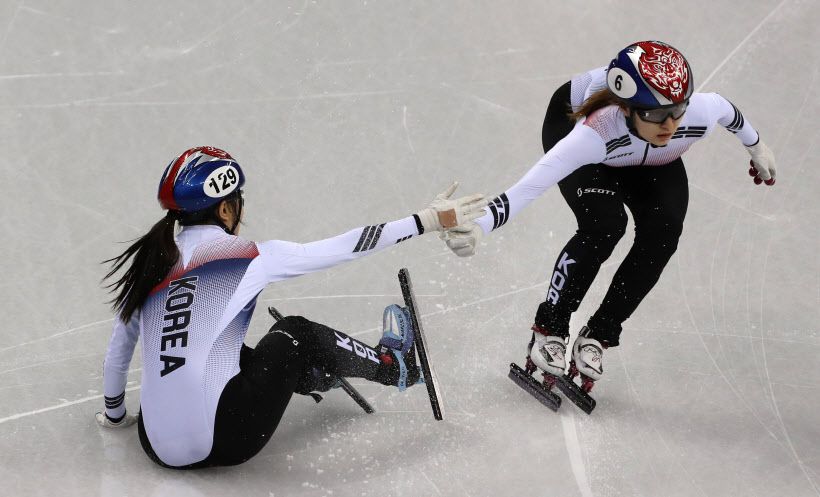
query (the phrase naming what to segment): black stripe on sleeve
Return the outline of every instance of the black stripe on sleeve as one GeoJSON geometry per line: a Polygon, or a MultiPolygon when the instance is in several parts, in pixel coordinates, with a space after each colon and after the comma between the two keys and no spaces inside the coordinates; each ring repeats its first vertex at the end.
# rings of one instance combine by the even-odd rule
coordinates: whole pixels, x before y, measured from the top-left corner
{"type": "Polygon", "coordinates": [[[425,231],[420,219],[418,215],[417,214],[413,214],[413,216],[419,235],[424,234],[425,231]]]}
{"type": "Polygon", "coordinates": [[[386,223],[378,225],[372,234],[372,241],[368,244],[364,250],[370,250],[375,248],[379,239],[383,229],[386,223]]]}
{"type": "Polygon", "coordinates": [[[743,127],[745,123],[745,120],[742,114],[736,106],[730,102],[729,102],[734,110],[734,118],[732,122],[725,128],[733,133],[739,132],[743,127]]]}
{"type": "Polygon", "coordinates": [[[362,250],[363,245],[365,245],[366,241],[373,230],[376,226],[367,226],[363,229],[359,240],[356,246],[353,251],[354,253],[362,250]]]}
{"type": "Polygon", "coordinates": [[[364,228],[356,246],[352,252],[357,252],[370,250],[375,247],[380,237],[382,231],[386,223],[379,224],[381,225],[368,226],[364,228]]]}
{"type": "Polygon", "coordinates": [[[508,219],[509,207],[509,202],[506,194],[501,194],[500,196],[492,200],[489,206],[494,220],[493,231],[506,223],[508,219]]]}
{"type": "Polygon", "coordinates": [[[124,391],[119,395],[114,397],[110,397],[104,396],[105,404],[106,408],[110,409],[114,409],[121,406],[124,402],[125,393],[124,391]]]}

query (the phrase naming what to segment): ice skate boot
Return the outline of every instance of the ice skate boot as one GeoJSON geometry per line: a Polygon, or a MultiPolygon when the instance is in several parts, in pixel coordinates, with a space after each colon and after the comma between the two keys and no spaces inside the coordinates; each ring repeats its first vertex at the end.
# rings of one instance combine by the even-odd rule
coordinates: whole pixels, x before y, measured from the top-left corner
{"type": "Polygon", "coordinates": [[[548,331],[533,325],[533,335],[527,347],[527,354],[525,370],[513,362],[510,366],[509,377],[517,384],[553,411],[557,411],[561,404],[561,398],[556,394],[552,390],[559,378],[563,375],[566,364],[565,360],[566,342],[561,337],[550,335],[548,331]],[[540,382],[537,374],[539,367],[542,371],[540,382]]]}
{"type": "Polygon", "coordinates": [[[603,351],[606,347],[597,340],[593,338],[588,338],[590,328],[584,326],[573,344],[573,358],[572,363],[574,367],[570,372],[573,377],[577,374],[580,374],[583,390],[588,393],[594,385],[594,382],[601,378],[603,373],[602,360],[603,351]]]}
{"type": "Polygon", "coordinates": [[[546,330],[533,326],[533,338],[527,348],[528,354],[528,363],[531,362],[544,372],[556,376],[564,374],[566,367],[566,362],[565,358],[566,350],[566,342],[563,338],[549,334],[546,330]]]}
{"type": "Polygon", "coordinates": [[[591,330],[585,325],[581,330],[573,346],[573,354],[568,373],[562,376],[557,383],[558,388],[580,408],[588,414],[595,408],[596,402],[589,394],[595,382],[601,377],[603,372],[602,363],[602,352],[605,347],[597,339],[587,337],[591,330]],[[580,375],[581,386],[574,382],[575,377],[580,375]]]}
{"type": "Polygon", "coordinates": [[[409,386],[424,382],[424,378],[416,361],[414,342],[414,332],[409,310],[394,304],[385,308],[383,316],[383,336],[375,350],[380,354],[382,368],[377,375],[377,379],[381,384],[396,386],[403,392],[409,386]]]}

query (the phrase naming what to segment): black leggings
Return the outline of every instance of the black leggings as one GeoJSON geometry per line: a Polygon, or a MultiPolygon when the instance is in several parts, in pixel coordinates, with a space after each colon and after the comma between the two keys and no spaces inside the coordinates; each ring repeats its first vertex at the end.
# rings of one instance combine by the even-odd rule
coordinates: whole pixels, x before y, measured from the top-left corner
{"type": "MultiPolygon", "coordinates": [[[[623,323],[634,311],[657,282],[664,268],[676,250],[688,204],[688,181],[683,161],[679,158],[667,165],[614,167],[596,163],[583,166],[558,183],[561,192],[577,219],[578,230],[561,251],[554,267],[546,300],[539,307],[534,323],[559,336],[568,337],[570,316],[578,308],[604,261],[608,259],[618,242],[625,233],[628,218],[623,205],[629,208],[635,224],[635,238],[632,248],[617,270],[601,305],[588,322],[592,337],[609,346],[618,346],[623,323]]],[[[542,141],[545,153],[572,130],[573,124],[566,115],[570,99],[570,85],[569,81],[555,92],[548,108],[542,132],[542,141]]]]}
{"type": "Polygon", "coordinates": [[[258,453],[271,438],[294,392],[304,394],[316,390],[327,390],[330,386],[323,375],[316,376],[313,369],[336,376],[364,378],[379,382],[385,375],[384,369],[389,367],[378,362],[378,356],[372,348],[328,327],[297,316],[289,316],[276,323],[254,349],[243,345],[240,360],[240,373],[228,381],[220,397],[216,413],[212,451],[205,460],[182,467],[169,466],[162,462],[153,450],[146,434],[141,412],[139,419],[139,436],[143,449],[152,460],[162,466],[177,469],[194,469],[212,466],[228,466],[243,463],[258,453]]]}

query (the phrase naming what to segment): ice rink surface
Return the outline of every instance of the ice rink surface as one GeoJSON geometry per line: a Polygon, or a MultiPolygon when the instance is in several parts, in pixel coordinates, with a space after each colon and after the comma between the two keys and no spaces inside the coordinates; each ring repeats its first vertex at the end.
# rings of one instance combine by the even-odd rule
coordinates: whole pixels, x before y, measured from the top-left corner
{"type": "MultiPolygon", "coordinates": [[[[820,199],[820,118],[820,46],[816,35],[820,6],[817,0],[653,2],[488,1],[67,2],[23,0],[0,4],[0,121],[3,150],[2,328],[0,332],[0,486],[2,495],[257,496],[820,496],[820,199]],[[720,92],[742,110],[777,156],[779,175],[775,187],[754,187],[747,174],[749,156],[734,135],[720,128],[685,154],[691,199],[681,244],[658,284],[625,326],[621,346],[605,352],[606,376],[594,387],[599,406],[589,417],[567,402],[558,414],[548,411],[506,377],[509,363],[523,360],[535,309],[545,295],[552,264],[575,229],[574,218],[555,187],[501,229],[485,238],[471,259],[458,259],[432,234],[355,262],[271,286],[263,292],[246,342],[253,345],[272,324],[264,305],[331,325],[372,344],[379,340],[382,308],[401,299],[396,274],[403,266],[411,271],[445,399],[446,420],[435,422],[421,387],[404,393],[354,380],[379,412],[368,416],[340,391],[330,392],[321,404],[297,395],[272,440],[257,457],[238,467],[185,472],[167,471],[150,462],[140,448],[136,429],[108,432],[95,425],[92,415],[102,408],[102,363],[112,323],[99,262],[124,250],[123,242],[142,235],[162,214],[154,196],[166,163],[189,147],[207,144],[224,148],[237,158],[247,174],[244,237],[305,242],[413,214],[456,178],[462,193],[499,194],[541,157],[541,123],[552,91],[575,75],[606,64],[625,45],[643,39],[661,39],[679,48],[691,62],[697,91],[720,92]]],[[[631,227],[572,320],[575,333],[594,312],[631,241],[631,227]]],[[[141,360],[138,348],[129,379],[127,407],[138,410],[141,360]]]]}

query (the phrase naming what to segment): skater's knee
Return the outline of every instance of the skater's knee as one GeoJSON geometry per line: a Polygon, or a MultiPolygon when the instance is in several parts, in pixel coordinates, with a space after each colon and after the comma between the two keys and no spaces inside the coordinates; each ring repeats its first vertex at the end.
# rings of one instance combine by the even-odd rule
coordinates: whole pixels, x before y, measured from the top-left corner
{"type": "Polygon", "coordinates": [[[677,249],[679,240],[683,231],[683,220],[672,217],[664,217],[653,220],[655,222],[641,224],[636,226],[635,244],[648,247],[656,254],[664,254],[669,257],[674,254],[677,249]]]}
{"type": "Polygon", "coordinates": [[[612,242],[613,246],[625,235],[628,222],[628,217],[621,204],[619,208],[607,209],[606,212],[598,212],[593,215],[589,215],[586,211],[580,215],[576,212],[576,218],[578,225],[578,233],[585,236],[612,242]]]}
{"type": "Polygon", "coordinates": [[[610,222],[606,223],[597,223],[592,226],[583,226],[579,225],[578,235],[584,238],[587,243],[591,244],[591,248],[597,249],[611,253],[611,252],[625,234],[627,224],[626,217],[622,220],[615,218],[610,222]]]}
{"type": "Polygon", "coordinates": [[[283,318],[278,321],[271,327],[270,331],[277,330],[295,330],[303,328],[309,328],[311,323],[309,320],[301,316],[291,315],[283,318]]]}
{"type": "Polygon", "coordinates": [[[301,316],[287,316],[277,322],[269,329],[269,334],[277,331],[286,332],[287,336],[299,342],[309,342],[314,332],[313,322],[301,316]]]}

